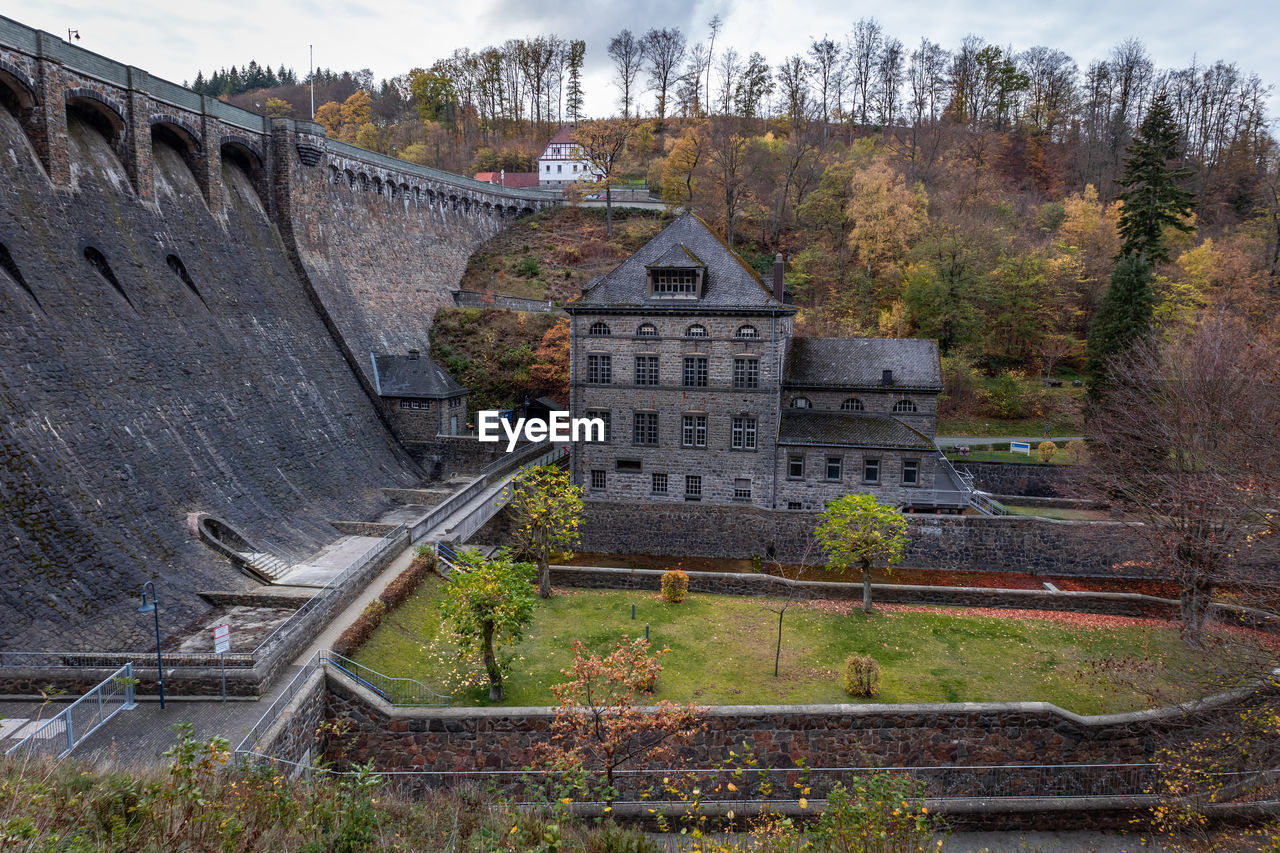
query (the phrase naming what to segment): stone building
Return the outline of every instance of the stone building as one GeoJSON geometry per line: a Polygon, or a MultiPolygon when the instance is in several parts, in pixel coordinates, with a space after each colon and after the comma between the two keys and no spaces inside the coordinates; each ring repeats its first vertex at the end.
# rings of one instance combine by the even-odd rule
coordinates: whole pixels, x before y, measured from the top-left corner
{"type": "Polygon", "coordinates": [[[440,367],[415,349],[411,349],[406,356],[371,354],[374,382],[378,394],[383,401],[393,430],[403,442],[428,442],[439,436],[455,436],[465,429],[467,414],[467,388],[461,386],[440,367]]]}
{"type": "Polygon", "coordinates": [[[775,263],[772,290],[694,215],[684,215],[608,274],[588,284],[580,298],[565,307],[571,317],[570,407],[575,416],[601,417],[607,425],[605,442],[577,444],[572,462],[575,481],[584,486],[588,500],[740,504],[772,509],[812,510],[848,492],[871,492],[893,505],[920,509],[963,505],[964,501],[942,467],[933,441],[941,379],[936,343],[924,340],[798,338],[793,335],[794,313],[783,290],[781,256],[775,263]]]}

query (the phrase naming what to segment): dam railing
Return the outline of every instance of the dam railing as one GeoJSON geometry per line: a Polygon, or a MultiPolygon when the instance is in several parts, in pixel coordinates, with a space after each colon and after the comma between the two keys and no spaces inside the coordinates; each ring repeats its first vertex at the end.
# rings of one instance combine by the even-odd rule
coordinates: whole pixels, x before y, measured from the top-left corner
{"type": "Polygon", "coordinates": [[[41,722],[31,723],[37,728],[6,751],[5,755],[20,758],[50,758],[58,760],[70,753],[75,747],[122,710],[129,710],[135,707],[135,683],[131,664],[126,663],[87,693],[55,715],[41,722]]]}

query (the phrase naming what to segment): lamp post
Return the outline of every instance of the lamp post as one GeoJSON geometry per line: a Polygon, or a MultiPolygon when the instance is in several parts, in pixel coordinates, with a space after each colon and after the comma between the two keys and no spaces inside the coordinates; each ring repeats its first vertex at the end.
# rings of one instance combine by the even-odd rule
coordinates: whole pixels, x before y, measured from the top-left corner
{"type": "Polygon", "coordinates": [[[81,37],[78,29],[74,29],[68,28],[68,34],[67,39],[70,43],[73,39],[78,41],[81,37]]]}
{"type": "Polygon", "coordinates": [[[154,613],[154,627],[156,643],[157,671],[161,710],[165,708],[165,700],[163,676],[163,664],[161,654],[161,646],[158,615],[158,602],[154,582],[149,581],[144,584],[142,591],[142,603],[137,609],[137,613],[154,613]],[[151,591],[151,599],[149,603],[147,595],[148,586],[151,591]]]}

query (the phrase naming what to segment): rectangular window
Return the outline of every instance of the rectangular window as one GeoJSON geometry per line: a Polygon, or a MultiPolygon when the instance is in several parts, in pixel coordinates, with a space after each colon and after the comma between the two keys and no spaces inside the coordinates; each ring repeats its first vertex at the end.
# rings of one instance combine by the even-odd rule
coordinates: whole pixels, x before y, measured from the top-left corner
{"type": "Polygon", "coordinates": [[[734,500],[751,500],[751,480],[747,478],[739,478],[734,480],[734,500]]]}
{"type": "Polygon", "coordinates": [[[659,384],[659,357],[655,355],[637,355],[635,359],[635,384],[639,386],[655,386],[659,384]]]}
{"type": "Polygon", "coordinates": [[[411,408],[411,402],[406,399],[401,399],[399,402],[399,408],[403,410],[407,410],[411,408]]]}
{"type": "Polygon", "coordinates": [[[759,387],[759,363],[757,358],[735,358],[733,370],[733,387],[740,389],[755,389],[759,387]]]}
{"type": "Polygon", "coordinates": [[[658,414],[654,412],[636,412],[634,416],[633,440],[634,444],[653,445],[658,445],[658,414]]]}
{"type": "Polygon", "coordinates": [[[686,475],[685,480],[685,496],[686,500],[700,500],[702,493],[702,477],[699,475],[686,475]]]}
{"type": "Polygon", "coordinates": [[[703,415],[684,415],[682,425],[682,445],[686,447],[705,447],[707,436],[707,418],[703,415]]]}
{"type": "Polygon", "coordinates": [[[686,356],[683,361],[683,387],[707,387],[708,381],[708,358],[703,356],[686,356]]]}
{"type": "Polygon", "coordinates": [[[878,484],[880,481],[880,459],[865,459],[864,464],[863,483],[878,484]]]}
{"type": "Polygon", "coordinates": [[[666,473],[652,473],[652,486],[651,490],[653,494],[660,495],[666,495],[668,492],[668,477],[666,473]]]}
{"type": "Polygon", "coordinates": [[[748,417],[733,417],[732,421],[731,436],[731,448],[741,450],[755,450],[757,446],[757,419],[748,417]]]}
{"type": "Polygon", "coordinates": [[[800,502],[793,501],[789,501],[787,505],[787,510],[800,510],[803,508],[800,502]]]}
{"type": "Polygon", "coordinates": [[[597,418],[603,421],[604,427],[602,443],[610,443],[612,439],[611,432],[611,410],[589,409],[587,412],[587,417],[593,419],[597,418]]]}
{"type": "Polygon", "coordinates": [[[590,354],[588,358],[588,368],[587,383],[592,384],[612,384],[611,355],[590,354]]]}
{"type": "Polygon", "coordinates": [[[902,484],[914,486],[919,484],[919,460],[904,460],[902,464],[902,484]]]}
{"type": "Polygon", "coordinates": [[[665,269],[656,269],[651,271],[652,293],[656,295],[691,294],[696,294],[697,275],[695,270],[665,269]]]}
{"type": "Polygon", "coordinates": [[[591,488],[594,490],[605,490],[607,484],[606,471],[601,469],[593,469],[591,472],[591,488]]]}
{"type": "Polygon", "coordinates": [[[801,479],[804,477],[804,456],[790,456],[788,460],[788,478],[801,479]]]}
{"type": "Polygon", "coordinates": [[[842,479],[842,457],[828,457],[826,461],[826,480],[838,481],[842,479]]]}

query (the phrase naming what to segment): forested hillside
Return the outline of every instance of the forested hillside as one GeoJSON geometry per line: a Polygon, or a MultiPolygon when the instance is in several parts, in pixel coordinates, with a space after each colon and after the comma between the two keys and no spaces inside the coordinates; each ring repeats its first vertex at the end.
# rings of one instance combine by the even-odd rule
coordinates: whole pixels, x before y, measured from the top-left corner
{"type": "MultiPolygon", "coordinates": [[[[604,50],[615,69],[614,94],[630,135],[615,178],[647,181],[652,192],[707,219],[735,247],[757,263],[783,251],[806,333],[912,335],[937,338],[945,354],[997,376],[1008,369],[1038,376],[1064,366],[1084,368],[1085,339],[1122,249],[1120,180],[1140,124],[1163,93],[1175,142],[1166,165],[1192,201],[1165,234],[1149,275],[1153,321],[1160,329],[1190,322],[1205,308],[1230,308],[1261,328],[1272,323],[1280,288],[1280,152],[1269,132],[1268,86],[1227,60],[1161,69],[1132,38],[1085,64],[1050,46],[1004,47],[972,34],[951,45],[905,43],[867,18],[842,37],[818,40],[773,68],[749,45],[724,44],[715,22],[695,39],[673,28],[620,33],[603,46],[554,35],[530,37],[476,50],[465,49],[375,86],[369,73],[319,75],[317,118],[334,136],[421,163],[467,173],[474,167],[525,169],[560,124],[582,118],[581,69],[585,50],[604,50]]],[[[586,235],[577,245],[556,247],[516,271],[473,266],[467,286],[565,298],[617,252],[586,235]]],[[[306,80],[295,86],[243,92],[232,100],[301,116],[308,111],[306,80]]]]}

